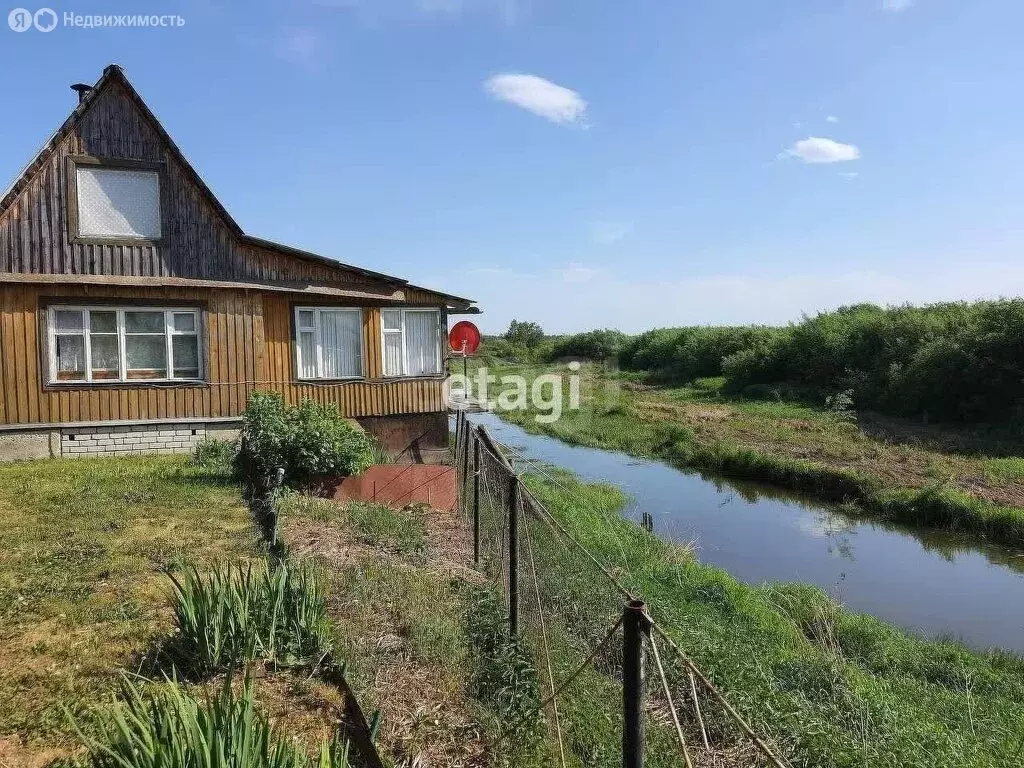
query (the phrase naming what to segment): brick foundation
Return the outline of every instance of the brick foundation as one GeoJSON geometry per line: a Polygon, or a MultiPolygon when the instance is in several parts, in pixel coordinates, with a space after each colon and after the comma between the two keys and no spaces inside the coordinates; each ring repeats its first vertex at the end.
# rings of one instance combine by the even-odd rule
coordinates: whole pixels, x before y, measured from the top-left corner
{"type": "Polygon", "coordinates": [[[207,426],[202,423],[171,423],[110,426],[97,426],[63,429],[60,438],[61,455],[67,457],[83,456],[164,453],[190,453],[207,434],[207,426]]]}

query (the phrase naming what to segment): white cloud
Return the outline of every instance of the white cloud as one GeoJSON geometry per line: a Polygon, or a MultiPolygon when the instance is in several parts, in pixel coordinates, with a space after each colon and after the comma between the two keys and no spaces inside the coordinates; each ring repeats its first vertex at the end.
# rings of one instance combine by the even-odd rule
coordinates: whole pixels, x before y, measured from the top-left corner
{"type": "Polygon", "coordinates": [[[596,221],[589,224],[590,239],[594,244],[604,246],[611,245],[623,239],[633,230],[633,224],[630,222],[614,221],[596,221]]]}
{"type": "Polygon", "coordinates": [[[588,103],[577,92],[535,75],[511,73],[494,75],[485,81],[484,88],[495,99],[513,104],[558,124],[583,124],[588,103]]]}
{"type": "Polygon", "coordinates": [[[824,164],[851,161],[860,158],[860,151],[856,146],[838,142],[828,138],[818,137],[809,137],[795,143],[791,148],[782,153],[781,157],[790,157],[799,159],[805,163],[818,164],[824,164]]]}
{"type": "Polygon", "coordinates": [[[839,172],[838,176],[845,178],[855,178],[859,177],[859,172],[852,171],[850,172],[839,172]]]}
{"type": "Polygon", "coordinates": [[[839,122],[839,118],[837,116],[833,115],[829,115],[825,117],[826,122],[832,123],[834,124],[839,122]]]}
{"type": "Polygon", "coordinates": [[[907,9],[914,3],[914,0],[882,0],[882,9],[888,12],[898,13],[907,9]]]}

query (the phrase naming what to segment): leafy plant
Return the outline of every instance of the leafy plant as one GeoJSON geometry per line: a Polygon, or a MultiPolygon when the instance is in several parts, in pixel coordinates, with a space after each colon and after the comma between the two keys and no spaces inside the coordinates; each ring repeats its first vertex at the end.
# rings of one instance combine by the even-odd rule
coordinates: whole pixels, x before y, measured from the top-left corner
{"type": "Polygon", "coordinates": [[[517,725],[521,740],[530,741],[539,734],[543,717],[537,710],[541,701],[539,680],[532,656],[520,642],[509,638],[507,616],[497,595],[492,588],[481,587],[476,589],[466,620],[466,634],[472,662],[471,685],[474,694],[493,709],[505,727],[517,725]]]}
{"type": "Polygon", "coordinates": [[[616,357],[628,338],[624,333],[611,329],[599,329],[566,337],[555,342],[550,354],[553,359],[569,357],[578,357],[596,361],[603,361],[607,359],[616,357]]]}
{"type": "Polygon", "coordinates": [[[229,675],[218,694],[201,702],[175,681],[147,694],[140,685],[126,679],[123,684],[121,701],[111,710],[99,714],[96,736],[86,736],[79,731],[88,749],[91,766],[101,768],[345,768],[349,765],[348,744],[337,739],[321,742],[318,758],[312,759],[296,742],[273,730],[266,715],[255,710],[251,680],[247,678],[240,696],[235,696],[229,675]]]}
{"type": "Polygon", "coordinates": [[[541,327],[535,322],[521,321],[513,319],[510,324],[504,335],[505,340],[514,345],[518,345],[530,349],[539,345],[544,339],[544,333],[541,327]]]}
{"type": "Polygon", "coordinates": [[[315,475],[347,475],[361,473],[374,462],[373,439],[356,425],[344,418],[334,404],[322,405],[306,398],[297,406],[286,406],[279,393],[253,392],[243,415],[242,446],[239,456],[240,469],[246,477],[255,480],[269,476],[276,468],[283,467],[287,481],[302,482],[315,475]]]}
{"type": "Polygon", "coordinates": [[[224,564],[204,574],[194,565],[187,566],[181,575],[172,575],[174,620],[178,632],[171,647],[184,669],[190,672],[206,673],[258,659],[278,665],[293,665],[311,662],[328,647],[328,627],[324,594],[312,569],[305,565],[294,565],[285,560],[272,565],[264,560],[257,563],[224,564]]]}
{"type": "Polygon", "coordinates": [[[287,415],[283,397],[277,393],[255,391],[250,394],[243,416],[243,425],[241,439],[241,449],[238,456],[239,468],[243,476],[251,478],[264,477],[285,464],[285,450],[289,433],[287,415]]]}
{"type": "Polygon", "coordinates": [[[853,423],[858,418],[854,406],[853,389],[847,389],[828,396],[825,400],[825,406],[833,417],[841,422],[853,423]]]}
{"type": "Polygon", "coordinates": [[[287,437],[284,447],[284,464],[286,476],[294,480],[303,480],[316,475],[349,475],[361,473],[372,464],[374,456],[372,442],[368,435],[342,416],[334,404],[322,405],[308,399],[302,401],[299,405],[286,411],[287,437]]]}
{"type": "Polygon", "coordinates": [[[194,463],[199,466],[211,468],[230,468],[234,462],[237,451],[235,443],[204,437],[196,446],[193,452],[194,463]]]}

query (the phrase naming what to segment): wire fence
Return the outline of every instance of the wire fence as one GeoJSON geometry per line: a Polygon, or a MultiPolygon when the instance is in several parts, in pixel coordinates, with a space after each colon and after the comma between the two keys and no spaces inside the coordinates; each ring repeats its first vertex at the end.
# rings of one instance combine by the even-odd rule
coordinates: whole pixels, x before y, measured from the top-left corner
{"type": "MultiPolygon", "coordinates": [[[[530,715],[544,719],[559,766],[605,764],[637,768],[644,765],[729,766],[738,765],[788,767],[788,763],[747,721],[685,651],[650,614],[642,597],[623,584],[616,564],[604,562],[529,490],[521,477],[534,474],[570,496],[574,492],[553,471],[514,448],[497,443],[482,425],[474,425],[461,410],[457,415],[455,453],[462,513],[473,532],[473,560],[501,592],[508,615],[510,636],[532,653],[541,689],[541,700],[530,715]],[[621,757],[607,753],[608,742],[621,743],[621,757]]],[[[531,717],[504,724],[501,740],[514,740],[531,717]]]]}

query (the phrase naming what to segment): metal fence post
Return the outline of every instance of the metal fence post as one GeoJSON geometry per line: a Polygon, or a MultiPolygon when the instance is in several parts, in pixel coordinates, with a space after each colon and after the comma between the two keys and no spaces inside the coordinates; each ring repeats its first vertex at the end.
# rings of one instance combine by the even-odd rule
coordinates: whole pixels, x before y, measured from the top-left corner
{"type": "Polygon", "coordinates": [[[479,565],[480,535],[480,456],[481,456],[479,435],[474,431],[470,431],[473,436],[473,452],[474,456],[473,463],[474,470],[473,483],[473,527],[474,565],[479,565]]]}
{"type": "Polygon", "coordinates": [[[456,414],[456,436],[454,448],[453,462],[456,468],[456,473],[458,470],[458,458],[461,446],[463,419],[463,412],[459,409],[456,414]]]}
{"type": "Polygon", "coordinates": [[[518,534],[519,520],[519,478],[512,472],[509,487],[509,614],[510,636],[514,639],[518,637],[519,619],[519,586],[518,581],[519,559],[519,538],[518,534]]]}
{"type": "Polygon", "coordinates": [[[645,603],[640,600],[631,600],[624,606],[623,631],[623,735],[622,744],[624,768],[642,768],[644,760],[644,731],[643,726],[644,700],[644,641],[650,630],[650,622],[645,610],[645,603]]]}
{"type": "Polygon", "coordinates": [[[464,512],[468,511],[468,506],[466,499],[469,459],[470,454],[469,437],[470,430],[472,425],[465,417],[463,421],[461,455],[462,473],[460,479],[459,494],[462,501],[461,507],[464,512]]]}

